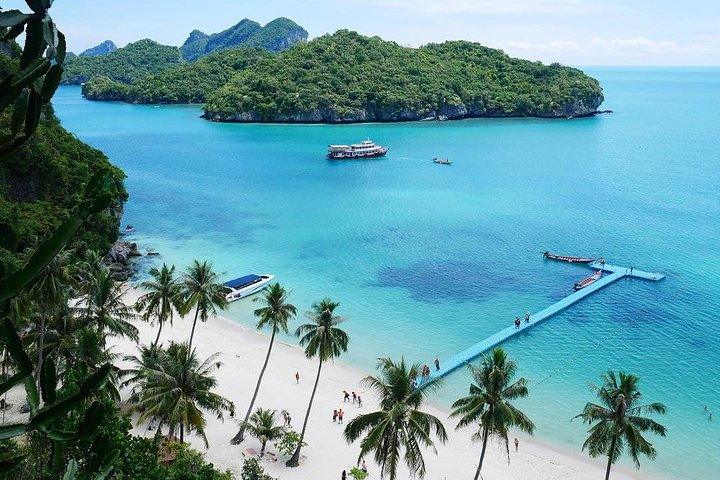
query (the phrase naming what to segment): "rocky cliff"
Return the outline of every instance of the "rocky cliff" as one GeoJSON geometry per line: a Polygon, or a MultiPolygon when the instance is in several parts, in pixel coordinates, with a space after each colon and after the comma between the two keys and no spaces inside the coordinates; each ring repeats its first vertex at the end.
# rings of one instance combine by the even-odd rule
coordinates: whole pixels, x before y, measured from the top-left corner
{"type": "Polygon", "coordinates": [[[115,51],[119,49],[117,47],[111,40],[107,40],[94,47],[87,49],[78,55],[81,57],[95,57],[102,56],[115,51]]]}

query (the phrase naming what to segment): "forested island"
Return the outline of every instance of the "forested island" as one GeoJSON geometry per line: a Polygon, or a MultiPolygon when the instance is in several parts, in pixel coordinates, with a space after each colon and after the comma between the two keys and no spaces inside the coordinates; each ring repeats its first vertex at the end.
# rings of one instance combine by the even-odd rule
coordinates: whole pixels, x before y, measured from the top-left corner
{"type": "MultiPolygon", "coordinates": [[[[110,40],[87,50],[79,56],[68,57],[62,78],[63,83],[79,85],[95,79],[101,87],[110,90],[97,99],[111,98],[120,94],[123,88],[110,84],[107,80],[124,85],[129,85],[144,77],[166,71],[171,68],[185,66],[214,53],[243,47],[271,52],[279,52],[307,39],[308,32],[289,18],[280,17],[263,26],[249,19],[244,19],[225,30],[209,35],[197,30],[192,31],[181,47],[164,45],[149,39],[139,40],[117,50],[110,40]]],[[[101,91],[96,84],[95,91],[101,91]]]]}
{"type": "Polygon", "coordinates": [[[85,85],[84,94],[91,100],[119,100],[136,103],[206,103],[204,117],[211,121],[244,122],[340,123],[349,122],[530,116],[539,117],[571,117],[594,114],[603,100],[602,89],[597,80],[576,69],[555,63],[550,65],[513,58],[501,51],[467,41],[452,41],[415,48],[404,47],[395,43],[345,30],[341,30],[275,54],[255,51],[231,50],[214,54],[194,63],[171,67],[160,73],[143,77],[128,85],[106,78],[99,78],[85,85]]]}

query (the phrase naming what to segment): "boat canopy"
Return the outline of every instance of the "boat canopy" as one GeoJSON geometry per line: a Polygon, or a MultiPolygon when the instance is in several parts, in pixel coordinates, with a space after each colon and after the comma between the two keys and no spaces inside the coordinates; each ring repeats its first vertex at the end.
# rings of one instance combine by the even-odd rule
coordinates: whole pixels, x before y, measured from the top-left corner
{"type": "Polygon", "coordinates": [[[261,277],[252,273],[251,275],[248,275],[234,279],[224,283],[224,285],[230,288],[236,289],[253,283],[261,279],[261,277]]]}

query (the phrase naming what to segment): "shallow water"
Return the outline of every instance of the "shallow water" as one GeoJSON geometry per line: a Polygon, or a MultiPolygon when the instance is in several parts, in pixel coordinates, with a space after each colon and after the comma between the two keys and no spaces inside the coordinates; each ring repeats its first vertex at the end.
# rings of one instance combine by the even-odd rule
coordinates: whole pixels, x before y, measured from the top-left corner
{"type": "MultiPolygon", "coordinates": [[[[442,359],[510,324],[516,315],[537,311],[568,294],[572,283],[589,273],[581,267],[542,261],[541,250],[605,257],[612,263],[667,273],[667,280],[657,283],[623,279],[504,345],[532,383],[531,395],[521,405],[537,425],[537,437],[579,452],[586,426],[571,420],[592,397],[587,385],[608,369],[623,369],[640,375],[647,401],[663,401],[668,407],[668,438],[655,442],[660,454],[655,462],[643,461],[644,473],[697,480],[715,477],[720,470],[720,343],[717,313],[720,308],[720,108],[720,69],[588,69],[602,82],[612,115],[572,120],[500,119],[447,122],[335,126],[215,124],[199,119],[199,106],[142,106],[84,101],[76,87],[61,87],[53,104],[65,127],[104,152],[129,175],[126,182],[130,195],[124,221],[137,227],[133,240],[162,254],[161,260],[183,266],[195,258],[207,258],[229,277],[270,271],[289,289],[301,312],[326,295],[338,300],[353,342],[345,362],[370,370],[379,356],[405,357],[428,364],[437,356],[442,359]],[[353,162],[330,162],[323,157],[326,144],[358,141],[368,137],[392,149],[385,159],[353,162]],[[451,167],[431,163],[435,155],[455,160],[451,167]],[[718,419],[709,422],[703,406],[707,404],[718,419]]],[[[437,401],[447,404],[464,392],[469,377],[463,370],[448,377],[437,401]]],[[[250,301],[234,303],[228,316],[250,325],[250,301]]]]}

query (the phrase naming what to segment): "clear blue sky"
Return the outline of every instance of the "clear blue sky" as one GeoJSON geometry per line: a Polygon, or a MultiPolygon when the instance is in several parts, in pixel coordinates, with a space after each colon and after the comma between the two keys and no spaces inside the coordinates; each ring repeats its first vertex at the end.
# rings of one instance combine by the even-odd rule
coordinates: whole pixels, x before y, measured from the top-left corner
{"type": "MultiPolygon", "coordinates": [[[[209,33],[219,31],[246,17],[264,23],[279,16],[289,17],[307,29],[312,37],[346,28],[413,46],[450,39],[466,39],[504,50],[515,56],[548,62],[555,61],[575,65],[720,65],[720,0],[384,0],[55,0],[52,14],[68,38],[70,50],[79,52],[108,38],[120,46],[142,38],[151,38],[162,43],[180,45],[194,27],[209,33]]],[[[25,8],[23,0],[0,0],[2,8],[25,8]]]]}

